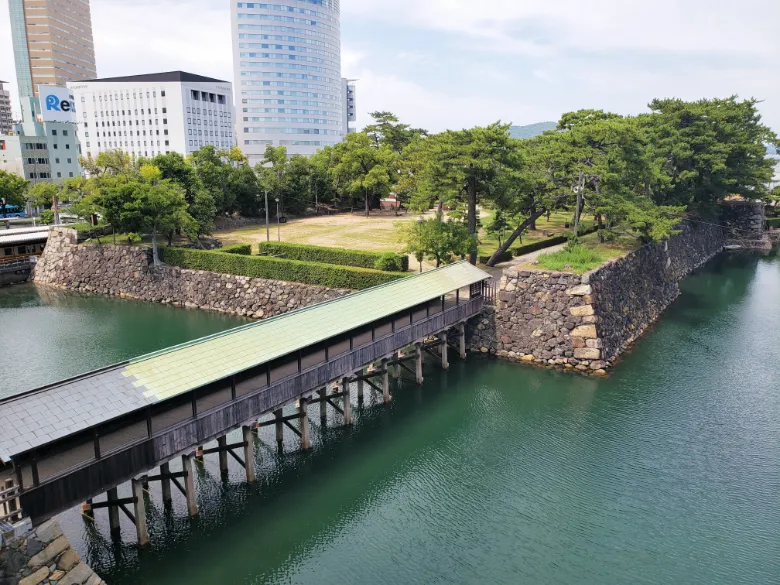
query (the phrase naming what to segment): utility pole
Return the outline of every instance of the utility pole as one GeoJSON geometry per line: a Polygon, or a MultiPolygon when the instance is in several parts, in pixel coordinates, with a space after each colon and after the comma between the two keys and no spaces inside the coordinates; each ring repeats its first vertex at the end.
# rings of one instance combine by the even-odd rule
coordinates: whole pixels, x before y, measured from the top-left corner
{"type": "Polygon", "coordinates": [[[280,243],[280,215],[279,204],[280,200],[276,197],[277,211],[277,224],[278,240],[280,243]]]}
{"type": "Polygon", "coordinates": [[[265,220],[267,237],[267,241],[270,242],[270,232],[269,219],[268,196],[268,192],[269,191],[265,190],[265,220]]]}

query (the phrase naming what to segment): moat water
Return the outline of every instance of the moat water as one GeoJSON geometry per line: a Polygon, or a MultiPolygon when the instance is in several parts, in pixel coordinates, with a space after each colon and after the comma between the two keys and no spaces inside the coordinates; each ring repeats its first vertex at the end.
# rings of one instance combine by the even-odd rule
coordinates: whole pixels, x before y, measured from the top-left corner
{"type": "MultiPolygon", "coordinates": [[[[214,455],[196,472],[201,516],[190,522],[180,498],[167,512],[161,505],[159,486],[152,484],[149,517],[152,546],[139,552],[134,544],[134,526],[123,516],[121,540],[111,540],[104,509],[92,526],[75,509],[59,518],[74,547],[111,585],[214,584],[396,584],[464,583],[497,584],[780,584],[780,258],[724,254],[682,283],[683,294],[606,379],[593,379],[489,360],[454,361],[447,373],[428,362],[422,388],[406,380],[392,385],[393,401],[389,408],[368,399],[356,412],[355,427],[345,431],[334,414],[324,428],[312,409],[313,452],[298,454],[292,435],[278,454],[271,427],[263,430],[255,452],[260,481],[251,487],[242,482],[243,470],[232,460],[229,480],[220,480],[214,455]]],[[[37,292],[31,286],[0,290],[0,375],[4,390],[23,389],[241,323],[237,319],[140,303],[37,292]]]]}

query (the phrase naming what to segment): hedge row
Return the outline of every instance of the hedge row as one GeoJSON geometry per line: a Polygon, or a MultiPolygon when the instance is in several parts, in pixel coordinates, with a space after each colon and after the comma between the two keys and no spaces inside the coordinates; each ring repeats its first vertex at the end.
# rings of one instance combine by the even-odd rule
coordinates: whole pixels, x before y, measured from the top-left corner
{"type": "Polygon", "coordinates": [[[282,255],[289,259],[328,264],[374,269],[381,260],[387,265],[387,259],[392,255],[396,260],[395,271],[404,272],[408,271],[409,267],[408,257],[403,255],[361,251],[355,250],[278,242],[261,242],[259,246],[260,252],[272,255],[282,255]]]}
{"type": "MultiPolygon", "coordinates": [[[[561,235],[541,240],[514,248],[511,248],[501,255],[498,262],[507,262],[511,260],[513,256],[518,257],[553,246],[565,243],[569,240],[569,235],[561,235]]],[[[583,231],[579,237],[596,232],[598,228],[592,228],[583,231]]],[[[492,255],[479,256],[480,263],[486,264],[492,255]]]]}
{"type": "Polygon", "coordinates": [[[239,244],[237,245],[227,246],[217,250],[223,253],[240,255],[249,256],[251,255],[251,244],[239,244]]]}
{"type": "Polygon", "coordinates": [[[775,217],[777,218],[768,218],[767,221],[768,227],[773,227],[777,229],[780,228],[780,217],[775,217]]]}
{"type": "Polygon", "coordinates": [[[407,274],[392,272],[384,272],[368,269],[283,259],[260,256],[250,256],[216,250],[212,251],[178,248],[161,248],[160,253],[165,263],[183,268],[209,271],[220,273],[301,283],[336,288],[361,290],[403,278],[407,274]]]}

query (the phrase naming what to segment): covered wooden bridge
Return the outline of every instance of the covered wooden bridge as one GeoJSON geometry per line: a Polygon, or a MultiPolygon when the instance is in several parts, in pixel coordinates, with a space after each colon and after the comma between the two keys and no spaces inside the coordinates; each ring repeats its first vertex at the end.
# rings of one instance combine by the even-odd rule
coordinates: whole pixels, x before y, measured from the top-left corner
{"type": "Polygon", "coordinates": [[[0,401],[0,520],[30,517],[35,524],[82,502],[87,515],[99,508],[108,508],[111,528],[118,529],[120,510],[135,522],[140,545],[148,542],[142,485],[150,481],[161,481],[163,499],[170,501],[172,484],[184,493],[191,516],[198,513],[191,459],[218,452],[221,471],[226,472],[229,454],[245,466],[247,481],[255,481],[252,431],[259,426],[275,425],[278,441],[286,427],[300,437],[302,449],[310,448],[307,406],[317,402],[324,417],[328,405],[340,412],[346,425],[352,424],[350,393],[354,388],[360,401],[365,387],[382,395],[385,402],[390,401],[388,373],[391,367],[408,369],[422,384],[422,352],[432,352],[447,366],[447,347],[452,343],[465,359],[465,322],[482,311],[490,276],[472,265],[462,262],[161,351],[0,401]],[[119,499],[116,486],[131,480],[133,497],[119,499]],[[227,433],[243,428],[243,441],[228,445],[227,433]],[[181,456],[182,472],[171,472],[169,462],[181,456]],[[296,402],[296,413],[283,417],[283,406],[296,402]],[[98,503],[91,500],[106,491],[107,499],[98,503]],[[217,446],[208,450],[201,446],[216,440],[217,446]]]}

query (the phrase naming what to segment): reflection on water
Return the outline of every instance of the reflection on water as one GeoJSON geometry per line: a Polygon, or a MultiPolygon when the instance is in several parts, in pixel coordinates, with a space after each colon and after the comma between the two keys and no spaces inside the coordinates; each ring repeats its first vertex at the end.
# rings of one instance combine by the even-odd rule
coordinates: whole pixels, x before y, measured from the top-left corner
{"type": "Polygon", "coordinates": [[[243,470],[232,460],[229,480],[220,480],[215,456],[207,456],[205,467],[196,469],[201,517],[188,521],[183,500],[176,496],[172,510],[163,509],[158,485],[151,485],[149,522],[152,545],[140,553],[134,545],[134,527],[122,517],[122,539],[111,541],[105,511],[99,511],[96,526],[86,525],[76,509],[61,516],[64,529],[81,554],[112,584],[404,583],[717,584],[776,584],[780,568],[780,259],[725,255],[682,284],[683,295],[608,379],[593,379],[475,358],[443,372],[428,362],[423,388],[405,380],[393,385],[393,403],[387,408],[371,395],[356,411],[356,426],[343,430],[336,414],[322,427],[315,407],[311,411],[313,452],[302,455],[289,432],[282,453],[276,452],[273,428],[263,428],[254,452],[260,482],[251,486],[242,483],[243,470]]]}
{"type": "Polygon", "coordinates": [[[211,312],[189,311],[158,304],[87,295],[27,284],[0,288],[0,381],[0,396],[14,394],[173,345],[225,330],[246,323],[244,319],[211,312]]]}

